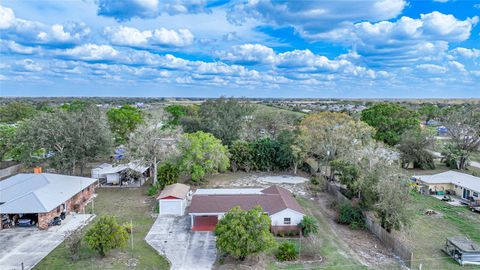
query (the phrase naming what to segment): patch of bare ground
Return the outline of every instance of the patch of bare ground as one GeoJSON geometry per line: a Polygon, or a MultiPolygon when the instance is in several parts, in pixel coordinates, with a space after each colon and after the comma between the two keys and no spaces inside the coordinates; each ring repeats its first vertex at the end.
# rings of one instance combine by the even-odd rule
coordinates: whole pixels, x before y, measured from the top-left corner
{"type": "Polygon", "coordinates": [[[320,209],[327,218],[329,224],[336,235],[349,246],[363,264],[370,267],[381,267],[387,265],[396,265],[398,262],[393,253],[382,244],[379,239],[367,230],[363,229],[351,229],[349,226],[340,224],[336,222],[337,214],[335,207],[335,199],[330,194],[322,192],[319,195],[317,200],[319,204],[320,209]]]}
{"type": "Polygon", "coordinates": [[[262,270],[267,268],[268,261],[269,259],[266,254],[262,253],[263,254],[254,255],[249,257],[243,261],[236,260],[230,256],[222,257],[223,261],[224,262],[220,263],[218,258],[213,266],[212,270],[262,270]]]}

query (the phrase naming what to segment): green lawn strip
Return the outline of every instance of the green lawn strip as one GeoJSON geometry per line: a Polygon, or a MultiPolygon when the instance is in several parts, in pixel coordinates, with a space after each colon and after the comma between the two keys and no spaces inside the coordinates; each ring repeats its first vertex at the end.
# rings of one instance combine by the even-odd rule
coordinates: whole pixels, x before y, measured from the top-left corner
{"type": "Polygon", "coordinates": [[[462,267],[456,262],[445,254],[441,249],[445,243],[446,237],[457,236],[467,236],[478,241],[480,234],[480,215],[471,212],[465,207],[460,207],[452,206],[431,196],[427,196],[412,192],[412,200],[410,206],[412,213],[412,225],[408,232],[402,232],[408,241],[409,245],[413,247],[414,257],[413,269],[417,269],[421,263],[423,269],[475,269],[475,267],[462,267]],[[441,215],[435,216],[428,216],[424,214],[427,209],[433,209],[441,215]]]}
{"type": "MultiPolygon", "coordinates": [[[[106,214],[116,216],[120,224],[133,221],[133,251],[132,246],[131,238],[129,238],[127,247],[123,250],[112,250],[105,258],[101,258],[86,247],[84,243],[79,260],[75,261],[70,260],[66,249],[63,243],[38,264],[34,269],[169,269],[169,265],[168,261],[147,244],[144,239],[154,221],[150,214],[153,205],[151,200],[146,201],[146,188],[130,189],[97,189],[98,196],[95,198],[94,205],[95,214],[99,215],[106,214]],[[134,268],[128,265],[135,264],[134,268]]],[[[87,212],[92,211],[92,204],[87,205],[87,212]]]]}

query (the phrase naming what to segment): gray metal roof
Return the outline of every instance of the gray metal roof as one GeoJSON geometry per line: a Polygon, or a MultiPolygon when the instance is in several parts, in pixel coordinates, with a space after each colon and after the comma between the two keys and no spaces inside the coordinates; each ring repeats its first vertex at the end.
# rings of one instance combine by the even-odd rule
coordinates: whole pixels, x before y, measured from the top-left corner
{"type": "Polygon", "coordinates": [[[57,207],[72,197],[76,194],[97,181],[96,179],[91,178],[43,173],[41,174],[19,174],[0,181],[0,204],[0,213],[45,213],[50,211],[57,207]]]}
{"type": "Polygon", "coordinates": [[[430,184],[452,184],[460,186],[472,190],[476,192],[480,192],[480,178],[467,174],[454,171],[448,171],[432,175],[417,175],[412,177],[419,179],[424,182],[430,184]]]}

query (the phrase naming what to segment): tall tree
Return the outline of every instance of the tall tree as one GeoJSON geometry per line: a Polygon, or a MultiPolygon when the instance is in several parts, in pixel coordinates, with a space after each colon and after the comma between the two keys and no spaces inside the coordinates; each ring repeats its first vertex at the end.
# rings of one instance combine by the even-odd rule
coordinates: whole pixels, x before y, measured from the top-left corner
{"type": "Polygon", "coordinates": [[[268,107],[260,107],[256,106],[252,114],[252,119],[246,122],[244,133],[244,137],[248,140],[253,140],[266,137],[274,139],[277,139],[281,131],[287,129],[293,129],[296,123],[300,120],[302,116],[295,114],[290,111],[279,109],[272,108],[268,107]]]}
{"type": "Polygon", "coordinates": [[[187,107],[182,105],[174,104],[175,105],[170,105],[165,107],[164,110],[170,114],[170,118],[168,122],[168,125],[174,126],[178,126],[180,123],[180,119],[187,114],[187,107]]]}
{"type": "Polygon", "coordinates": [[[433,156],[428,150],[434,143],[435,139],[428,132],[417,129],[409,130],[402,134],[398,147],[401,153],[401,157],[403,165],[406,169],[411,162],[414,168],[429,169],[434,169],[435,165],[433,160],[433,156]]]}
{"type": "Polygon", "coordinates": [[[450,151],[444,151],[446,155],[456,156],[457,169],[463,170],[466,168],[469,155],[480,147],[480,110],[464,109],[456,109],[449,111],[451,112],[443,117],[443,122],[451,139],[451,145],[445,149],[450,151]]]}
{"type": "Polygon", "coordinates": [[[419,128],[420,121],[416,112],[400,105],[393,103],[380,103],[362,111],[360,119],[376,129],[376,132],[374,136],[375,139],[382,141],[389,145],[394,146],[400,141],[401,136],[406,130],[419,128]]]}
{"type": "Polygon", "coordinates": [[[424,105],[418,110],[420,114],[425,121],[425,124],[428,124],[429,121],[432,120],[436,119],[439,115],[440,114],[440,110],[438,106],[431,104],[426,104],[428,105],[424,105]]]}
{"type": "Polygon", "coordinates": [[[219,139],[225,144],[229,145],[235,140],[239,139],[245,123],[247,121],[247,117],[252,113],[252,107],[247,103],[232,98],[228,99],[222,97],[217,99],[210,99],[204,102],[200,107],[199,115],[201,120],[200,125],[201,130],[212,134],[219,139]]]}
{"type": "Polygon", "coordinates": [[[21,124],[17,132],[16,141],[21,149],[22,154],[21,159],[25,162],[33,162],[37,159],[34,153],[43,148],[49,157],[46,159],[52,167],[63,173],[75,174],[75,168],[80,167],[82,175],[85,164],[101,156],[107,155],[111,152],[112,138],[106,120],[95,106],[88,106],[84,110],[78,111],[69,111],[61,109],[54,110],[52,113],[42,112],[21,124]]]}
{"type": "Polygon", "coordinates": [[[327,164],[341,155],[351,153],[356,148],[360,148],[366,143],[371,141],[373,130],[370,126],[360,121],[356,121],[351,117],[343,113],[323,112],[316,114],[312,114],[305,117],[300,124],[300,135],[299,139],[307,151],[309,155],[327,164]]]}
{"type": "Polygon", "coordinates": [[[175,127],[162,125],[163,121],[159,118],[151,117],[153,118],[147,118],[144,123],[139,126],[134,132],[129,135],[129,139],[126,145],[126,156],[128,160],[141,163],[150,167],[154,175],[153,184],[156,184],[157,180],[157,165],[162,162],[173,157],[177,154],[176,148],[176,144],[178,140],[178,131],[175,127]]]}
{"type": "Polygon", "coordinates": [[[1,124],[0,125],[0,161],[7,159],[12,159],[17,160],[18,158],[19,153],[19,149],[17,145],[16,145],[14,141],[16,136],[17,128],[15,125],[1,124]]]}
{"type": "Polygon", "coordinates": [[[123,226],[119,225],[117,221],[115,216],[101,216],[87,231],[85,235],[85,240],[88,246],[92,249],[98,252],[99,255],[103,257],[111,250],[117,248],[122,248],[126,246],[128,238],[128,234],[126,230],[123,226]]]}
{"type": "Polygon", "coordinates": [[[0,107],[0,122],[8,123],[12,124],[22,120],[28,119],[34,115],[36,111],[35,107],[27,103],[14,101],[14,102],[9,103],[6,105],[0,107]]]}
{"type": "Polygon", "coordinates": [[[115,139],[117,144],[123,144],[127,142],[129,134],[135,130],[143,121],[143,114],[141,110],[135,107],[128,105],[124,105],[119,108],[112,108],[107,111],[108,122],[112,131],[115,135],[115,139]]]}
{"type": "Polygon", "coordinates": [[[187,173],[195,183],[200,183],[206,175],[227,170],[230,164],[228,151],[226,146],[222,145],[221,141],[211,134],[200,131],[190,134],[184,134],[177,145],[180,152],[180,166],[181,170],[187,173]]]}
{"type": "Polygon", "coordinates": [[[273,236],[270,232],[270,220],[269,216],[265,214],[262,208],[258,206],[250,210],[243,210],[237,206],[230,210],[219,222],[215,230],[215,233],[217,237],[216,245],[219,250],[228,254],[237,259],[243,260],[250,255],[258,253],[272,247],[275,244],[273,236]]]}

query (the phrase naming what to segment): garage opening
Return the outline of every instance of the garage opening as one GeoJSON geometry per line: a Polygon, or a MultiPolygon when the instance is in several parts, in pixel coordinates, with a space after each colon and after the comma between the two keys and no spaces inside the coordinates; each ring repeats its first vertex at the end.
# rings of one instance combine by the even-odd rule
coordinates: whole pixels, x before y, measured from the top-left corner
{"type": "Polygon", "coordinates": [[[192,229],[194,231],[214,231],[216,226],[218,222],[218,216],[194,216],[194,220],[193,221],[194,223],[192,229]]]}
{"type": "Polygon", "coordinates": [[[1,217],[1,223],[2,229],[5,229],[19,227],[34,227],[38,226],[38,214],[2,214],[1,217]]]}

